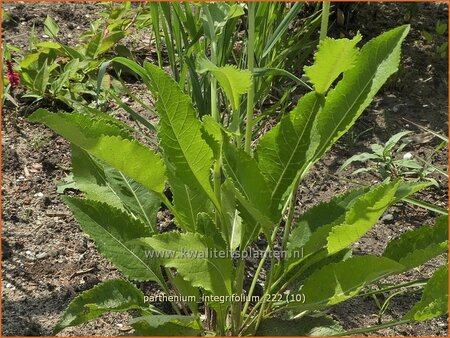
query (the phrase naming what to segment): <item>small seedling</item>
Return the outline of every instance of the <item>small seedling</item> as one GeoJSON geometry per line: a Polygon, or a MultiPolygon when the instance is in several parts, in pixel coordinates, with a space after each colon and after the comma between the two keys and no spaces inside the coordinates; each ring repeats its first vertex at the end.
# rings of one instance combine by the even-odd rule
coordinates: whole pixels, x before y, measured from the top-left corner
{"type": "MultiPolygon", "coordinates": [[[[429,176],[437,169],[430,164],[430,157],[426,161],[410,152],[403,151],[409,145],[414,138],[407,136],[413,133],[410,131],[404,131],[396,134],[389,139],[384,145],[374,144],[370,144],[371,152],[365,152],[354,155],[344,162],[339,170],[343,170],[351,164],[357,162],[365,163],[365,166],[355,170],[351,173],[354,175],[364,172],[379,175],[382,180],[392,180],[401,177],[408,179],[427,180],[438,186],[437,180],[429,176]]],[[[434,153],[440,149],[436,149],[434,153]]]]}
{"type": "Polygon", "coordinates": [[[447,57],[448,47],[448,41],[440,43],[439,41],[443,39],[447,40],[446,34],[448,29],[447,23],[442,22],[438,20],[436,24],[434,32],[422,31],[422,35],[424,39],[427,44],[433,46],[433,55],[437,56],[443,59],[447,57]]]}

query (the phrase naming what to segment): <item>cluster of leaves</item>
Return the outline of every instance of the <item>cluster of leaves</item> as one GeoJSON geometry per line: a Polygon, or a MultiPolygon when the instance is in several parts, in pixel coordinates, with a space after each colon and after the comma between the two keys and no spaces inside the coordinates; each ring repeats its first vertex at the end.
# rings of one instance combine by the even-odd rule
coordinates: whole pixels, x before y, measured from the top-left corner
{"type": "Polygon", "coordinates": [[[430,163],[431,157],[437,152],[448,144],[448,140],[440,135],[438,135],[442,141],[434,150],[427,160],[416,157],[410,152],[403,151],[415,138],[411,137],[412,131],[403,131],[393,135],[384,145],[376,144],[370,144],[371,152],[363,152],[355,155],[346,160],[342,165],[340,169],[344,169],[354,162],[363,162],[367,165],[352,172],[353,175],[364,172],[379,174],[382,180],[393,179],[401,177],[419,180],[428,180],[438,186],[438,182],[429,175],[437,170],[443,172],[430,163]],[[371,161],[372,165],[367,162],[371,161]]]}
{"type": "MultiPolygon", "coordinates": [[[[143,19],[142,8],[133,9],[129,1],[118,5],[112,4],[102,4],[106,7],[100,14],[100,18],[91,22],[89,30],[75,38],[83,41],[74,47],[61,41],[59,37],[60,28],[52,18],[47,16],[43,24],[46,41],[41,41],[33,28],[30,34],[28,50],[24,50],[12,45],[5,45],[3,49],[3,60],[8,60],[17,64],[14,69],[20,76],[20,81],[26,92],[22,99],[32,98],[34,101],[47,100],[54,102],[62,102],[70,107],[78,110],[104,102],[106,98],[97,92],[97,75],[100,65],[106,61],[109,54],[127,55],[131,52],[124,46],[118,43],[129,34],[131,26],[135,24],[137,28],[143,19]]],[[[104,91],[112,90],[118,93],[123,92],[123,87],[119,81],[107,74],[100,85],[104,91]]],[[[9,92],[8,81],[4,82],[3,91],[7,98],[9,92]]]]}
{"type": "MultiPolygon", "coordinates": [[[[112,25],[101,31],[98,25],[92,24],[90,33],[83,35],[86,42],[75,48],[58,41],[59,26],[48,16],[44,23],[44,31],[54,41],[34,41],[30,47],[32,52],[27,54],[18,64],[18,69],[22,83],[26,88],[27,92],[23,97],[38,100],[46,98],[62,101],[70,107],[79,102],[87,104],[93,99],[82,99],[88,97],[95,98],[96,75],[100,64],[105,60],[101,57],[126,35],[122,25],[112,25]]],[[[105,83],[107,87],[111,83],[105,83]]]]}
{"type": "MultiPolygon", "coordinates": [[[[212,116],[202,111],[194,95],[184,93],[184,82],[170,76],[156,65],[146,63],[142,66],[128,59],[115,57],[111,62],[128,68],[140,76],[155,98],[159,124],[148,128],[157,130],[158,146],[152,148],[137,140],[133,129],[103,113],[53,113],[40,108],[29,117],[30,121],[44,123],[72,143],[72,161],[75,184],[86,198],[65,197],[66,202],[83,229],[95,242],[100,252],[114,264],[130,281],[154,281],[165,293],[191,296],[199,300],[201,296],[218,296],[221,300],[172,302],[173,314],[165,314],[144,300],[144,294],[127,280],[112,280],[104,282],[74,299],[55,329],[55,334],[69,326],[78,325],[108,312],[136,310],[139,315],[130,322],[137,335],[198,335],[202,334],[265,335],[289,331],[298,335],[316,335],[345,334],[342,328],[324,313],[329,307],[361,294],[365,288],[385,277],[407,271],[446,251],[448,243],[447,216],[440,218],[435,225],[407,232],[390,242],[382,255],[353,256],[351,246],[373,226],[389,206],[426,187],[430,183],[406,182],[397,179],[368,188],[353,190],[313,207],[294,220],[294,210],[298,186],[309,170],[354,123],[384,83],[398,68],[401,44],[410,29],[403,25],[374,38],[359,49],[360,34],[351,39],[325,39],[321,41],[312,66],[303,69],[314,89],[299,100],[297,106],[257,142],[255,150],[242,149],[242,135],[214,115],[215,101],[211,103],[212,116]],[[261,234],[265,235],[267,247],[246,296],[252,296],[266,260],[271,256],[264,284],[263,297],[251,306],[249,300],[231,302],[232,296],[242,296],[246,262],[241,255],[236,261],[229,256],[200,254],[207,252],[245,252],[261,234]],[[155,215],[162,205],[171,212],[180,230],[159,234],[155,215]],[[273,255],[278,239],[288,255],[278,262],[273,255]],[[288,290],[294,297],[289,300],[272,296],[283,296],[288,290]],[[199,256],[185,256],[185,251],[194,252],[199,256]],[[284,234],[280,240],[276,237],[284,226],[284,234]],[[165,195],[168,188],[171,193],[171,200],[165,195]],[[202,321],[202,310],[208,319],[202,321]]],[[[215,52],[211,61],[203,57],[198,61],[197,69],[210,75],[211,84],[218,83],[225,94],[231,110],[238,106],[240,94],[251,93],[255,73],[220,64],[215,52]]],[[[422,298],[403,318],[401,322],[420,321],[447,313],[447,267],[441,267],[425,285],[422,298]]],[[[217,4],[207,8],[211,13],[208,23],[225,8],[217,4]]],[[[165,30],[172,29],[183,14],[190,13],[190,5],[185,7],[165,30]]],[[[228,5],[226,18],[231,19],[239,8],[228,5]]],[[[222,25],[212,25],[226,32],[229,20],[222,25]]],[[[214,45],[221,33],[215,32],[210,37],[214,45]]],[[[164,4],[151,3],[150,6],[164,10],[164,4]]],[[[180,32],[180,42],[188,31],[180,32]]],[[[250,28],[254,22],[249,12],[250,28]]],[[[217,90],[212,84],[211,94],[217,90]]]]}
{"type": "MultiPolygon", "coordinates": [[[[401,177],[410,181],[427,181],[439,188],[439,183],[434,172],[448,178],[448,173],[443,169],[438,167],[433,164],[433,158],[437,153],[448,145],[448,139],[440,134],[429,129],[416,124],[416,126],[425,131],[423,134],[413,135],[411,131],[402,131],[392,136],[384,145],[374,144],[370,145],[372,152],[363,152],[355,155],[346,160],[342,165],[340,169],[341,170],[356,162],[360,162],[366,165],[353,171],[352,175],[363,173],[369,173],[384,181],[390,181],[401,177]],[[419,142],[430,141],[435,137],[441,141],[432,151],[423,158],[410,152],[404,152],[405,148],[410,144],[415,142],[416,138],[419,142]]],[[[439,214],[447,215],[448,211],[436,205],[415,199],[406,197],[406,201],[439,214]]]]}
{"type": "MultiPolygon", "coordinates": [[[[244,51],[248,50],[248,40],[242,39],[244,32],[241,28],[246,21],[244,16],[246,4],[230,4],[221,2],[208,4],[192,3],[161,3],[146,4],[151,17],[151,25],[155,39],[158,64],[161,68],[168,62],[173,77],[188,94],[192,96],[194,105],[198,109],[200,116],[211,114],[211,78],[202,72],[197,72],[198,61],[209,49],[213,57],[212,62],[218,67],[224,66],[231,61],[236,66],[242,68],[247,62],[244,51]],[[167,55],[162,54],[165,49],[167,55]]],[[[257,5],[254,24],[255,36],[253,43],[255,68],[255,100],[260,105],[271,105],[271,109],[266,110],[265,116],[275,111],[282,113],[289,107],[292,94],[298,86],[308,87],[296,74],[307,57],[311,55],[318,41],[313,34],[320,24],[320,4],[312,5],[301,2],[293,4],[266,2],[257,5]],[[294,22],[300,12],[305,13],[302,23],[291,29],[294,22]]],[[[224,117],[234,114],[244,115],[245,106],[239,106],[236,112],[231,112],[231,106],[226,103],[226,99],[219,93],[218,99],[220,107],[228,112],[224,117]]]]}

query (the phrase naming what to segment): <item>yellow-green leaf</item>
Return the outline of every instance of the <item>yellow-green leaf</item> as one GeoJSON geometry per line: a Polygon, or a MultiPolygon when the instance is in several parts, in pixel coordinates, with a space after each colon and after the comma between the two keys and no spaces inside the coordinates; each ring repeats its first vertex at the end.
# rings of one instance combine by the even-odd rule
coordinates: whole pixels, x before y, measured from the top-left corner
{"type": "Polygon", "coordinates": [[[234,111],[238,109],[240,95],[247,93],[251,85],[252,77],[251,73],[247,70],[241,70],[232,65],[226,65],[222,67],[218,67],[211,62],[203,55],[198,57],[197,71],[201,73],[209,71],[217,80],[227,96],[231,104],[234,111]]]}
{"type": "Polygon", "coordinates": [[[315,91],[321,94],[325,94],[339,75],[352,67],[355,63],[357,59],[359,51],[356,47],[356,44],[361,41],[362,35],[358,34],[352,39],[335,39],[327,37],[320,42],[316,53],[314,57],[314,65],[304,67],[304,72],[314,86],[315,91]]]}

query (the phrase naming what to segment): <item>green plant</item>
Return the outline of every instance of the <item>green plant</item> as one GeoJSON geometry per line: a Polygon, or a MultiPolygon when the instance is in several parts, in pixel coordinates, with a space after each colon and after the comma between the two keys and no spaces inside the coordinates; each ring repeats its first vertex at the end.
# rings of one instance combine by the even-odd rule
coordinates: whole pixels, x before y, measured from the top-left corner
{"type": "MultiPolygon", "coordinates": [[[[419,135],[409,136],[413,133],[410,131],[399,132],[391,137],[384,145],[376,144],[371,145],[371,153],[365,152],[354,155],[344,162],[339,170],[343,170],[351,164],[355,162],[361,162],[366,163],[365,167],[360,168],[353,171],[352,175],[365,172],[375,175],[385,181],[389,181],[401,177],[405,179],[419,181],[427,181],[439,188],[439,182],[431,174],[438,173],[448,179],[448,173],[444,170],[432,164],[433,156],[448,145],[448,139],[440,134],[406,119],[404,119],[408,122],[415,125],[425,132],[424,135],[430,140],[435,137],[442,141],[428,154],[423,158],[418,156],[414,156],[411,152],[403,152],[404,148],[414,141],[419,135]],[[402,144],[398,145],[401,140],[402,144]]],[[[448,211],[436,205],[409,197],[403,199],[407,202],[429,210],[441,215],[448,215],[448,211]]]]}
{"type": "Polygon", "coordinates": [[[370,145],[372,152],[363,152],[355,155],[346,160],[339,169],[343,170],[351,164],[357,162],[365,163],[365,166],[353,171],[352,175],[364,172],[374,174],[378,174],[382,180],[389,180],[401,177],[409,179],[424,180],[430,181],[438,187],[438,183],[431,175],[433,172],[438,171],[448,177],[446,173],[433,165],[431,159],[436,153],[448,144],[447,140],[439,135],[444,140],[424,159],[414,155],[410,152],[405,152],[404,149],[413,141],[414,137],[411,137],[412,131],[403,131],[392,136],[384,145],[374,144],[370,145]]]}
{"type": "Polygon", "coordinates": [[[439,41],[443,38],[447,39],[447,31],[448,27],[447,23],[438,20],[436,23],[435,32],[422,31],[422,35],[426,43],[433,47],[433,55],[437,56],[443,59],[447,57],[448,47],[448,40],[441,43],[439,41]]]}
{"type": "MultiPolygon", "coordinates": [[[[150,12],[144,16],[147,24],[151,24],[157,61],[160,67],[169,66],[173,77],[193,99],[194,105],[201,116],[211,114],[211,78],[203,72],[197,72],[198,59],[207,54],[216,66],[224,66],[230,63],[242,68],[248,64],[248,42],[253,41],[253,55],[254,93],[255,102],[262,106],[271,105],[273,109],[266,109],[265,115],[275,112],[283,113],[290,104],[289,98],[298,86],[308,87],[295,73],[311,53],[318,41],[313,35],[320,24],[320,5],[312,13],[305,16],[301,25],[290,30],[289,28],[307,5],[301,2],[293,4],[270,2],[250,5],[222,3],[149,3],[144,5],[143,13],[150,12]],[[253,39],[241,39],[245,31],[242,27],[249,17],[253,17],[253,39]],[[245,18],[245,10],[249,11],[251,6],[254,14],[245,18]]],[[[223,93],[219,91],[217,95],[217,106],[226,110],[228,116],[235,114],[244,118],[246,114],[246,104],[240,104],[238,111],[230,112],[223,93]]]]}
{"type": "MultiPolygon", "coordinates": [[[[304,8],[304,3],[297,3],[291,6],[283,3],[257,3],[248,5],[247,10],[253,14],[247,16],[250,31],[250,20],[252,28],[251,38],[242,39],[242,31],[236,30],[236,26],[242,26],[239,21],[244,22],[245,4],[214,3],[206,4],[148,3],[143,6],[136,20],[140,20],[151,26],[156,47],[157,61],[160,66],[168,63],[173,77],[192,97],[200,116],[211,114],[217,120],[217,112],[221,111],[220,122],[238,135],[244,128],[244,119],[252,122],[252,128],[245,128],[247,132],[258,132],[263,124],[259,123],[266,116],[276,112],[282,115],[290,105],[289,97],[299,85],[311,89],[305,82],[290,72],[299,67],[312,51],[317,41],[311,36],[320,23],[320,12],[317,5],[313,13],[304,19],[303,24],[290,33],[288,28],[304,8]],[[243,102],[235,96],[232,103],[228,102],[229,93],[223,92],[225,87],[214,89],[217,85],[216,75],[211,76],[211,66],[228,69],[245,65],[253,76],[252,87],[247,96],[247,102],[243,102]],[[259,107],[267,106],[266,99],[272,106],[255,119],[247,119],[248,115],[253,114],[255,101],[259,107]],[[280,93],[270,93],[271,89],[279,88],[280,93]],[[225,64],[232,61],[233,65],[225,64]],[[284,89],[287,83],[289,88],[284,89]]],[[[136,120],[143,125],[149,127],[149,123],[134,109],[128,106],[112,89],[106,93],[136,120]]],[[[101,82],[110,62],[105,62],[101,68],[97,83],[101,82]]],[[[127,90],[128,95],[141,105],[144,110],[153,110],[127,90]]],[[[97,86],[97,93],[101,94],[103,89],[97,86]]],[[[125,57],[129,58],[133,55],[129,51],[125,57]]],[[[245,89],[246,80],[239,87],[245,89]]],[[[120,79],[122,67],[116,76],[120,79]]],[[[240,83],[234,81],[233,86],[240,83]]]]}
{"type": "Polygon", "coordinates": [[[384,145],[376,144],[371,144],[370,147],[372,151],[371,153],[365,152],[354,155],[344,162],[340,168],[341,171],[354,162],[366,162],[371,161],[376,165],[372,166],[365,166],[352,172],[353,175],[363,172],[378,173],[383,180],[400,177],[400,176],[407,177],[414,172],[413,170],[417,170],[422,168],[412,156],[409,152],[402,154],[404,148],[408,145],[408,141],[403,140],[400,146],[397,144],[408,135],[412,133],[411,131],[403,131],[392,136],[384,145]]]}
{"type": "MultiPolygon", "coordinates": [[[[32,33],[30,39],[30,50],[18,64],[18,70],[22,84],[27,92],[21,97],[30,98],[39,101],[44,99],[63,102],[70,107],[80,109],[83,105],[87,106],[97,97],[96,88],[96,75],[99,67],[104,61],[103,56],[115,46],[126,34],[124,23],[120,24],[116,21],[107,25],[104,30],[100,30],[100,22],[92,22],[90,31],[81,36],[86,41],[77,47],[72,47],[61,42],[58,37],[59,26],[48,16],[44,22],[44,31],[53,41],[39,41],[32,33]]],[[[103,89],[118,88],[118,81],[107,76],[102,83],[103,89]]]]}
{"type": "MultiPolygon", "coordinates": [[[[78,325],[108,312],[136,310],[139,316],[130,322],[137,335],[265,335],[276,329],[295,329],[296,335],[323,334],[346,334],[338,324],[324,313],[329,307],[357,295],[367,286],[389,275],[405,272],[444,252],[447,247],[447,221],[444,216],[433,226],[406,233],[389,244],[382,256],[353,256],[350,246],[368,231],[388,207],[430,184],[396,180],[368,188],[353,190],[307,210],[296,220],[294,214],[298,187],[308,171],[352,125],[390,75],[398,69],[401,43],[410,29],[406,25],[384,33],[358,49],[359,35],[352,39],[322,39],[313,65],[304,69],[314,89],[300,99],[296,107],[258,141],[254,151],[249,145],[253,140],[251,107],[243,135],[221,123],[222,115],[216,100],[219,86],[224,90],[230,110],[243,94],[252,92],[252,72],[215,64],[215,56],[203,63],[205,72],[210,75],[211,115],[202,116],[178,82],[155,65],[145,62],[143,66],[124,58],[114,58],[111,63],[123,65],[139,75],[155,97],[159,122],[156,127],[158,142],[150,147],[136,140],[131,129],[105,114],[53,113],[40,108],[29,117],[30,121],[44,123],[72,143],[73,181],[86,198],[64,197],[83,229],[96,243],[98,248],[130,281],[154,281],[167,296],[182,296],[186,298],[167,298],[173,309],[173,313],[164,313],[148,301],[149,295],[145,295],[130,282],[118,279],[104,282],[74,299],[53,332],[58,333],[66,327],[78,325]],[[248,291],[244,292],[246,260],[244,254],[262,232],[268,243],[248,291]],[[155,216],[162,204],[171,212],[180,231],[158,233],[155,216]],[[255,290],[266,262],[267,266],[263,295],[257,298],[255,290]],[[246,78],[249,87],[236,92],[230,82],[246,78]]],[[[390,326],[405,322],[424,320],[447,312],[447,269],[443,266],[426,284],[422,298],[401,321],[385,323],[390,326]]],[[[249,39],[253,40],[253,4],[249,4],[249,39]]],[[[375,328],[362,328],[366,333],[375,328]]]]}

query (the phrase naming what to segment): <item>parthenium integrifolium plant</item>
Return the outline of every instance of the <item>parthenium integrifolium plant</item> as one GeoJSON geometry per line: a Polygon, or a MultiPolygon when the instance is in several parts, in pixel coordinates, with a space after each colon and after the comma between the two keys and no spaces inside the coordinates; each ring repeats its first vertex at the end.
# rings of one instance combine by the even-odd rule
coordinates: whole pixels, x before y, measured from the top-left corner
{"type": "MultiPolygon", "coordinates": [[[[191,100],[171,77],[158,67],[147,62],[142,66],[121,57],[111,61],[126,66],[140,76],[156,99],[158,149],[153,149],[134,138],[134,129],[105,114],[53,113],[40,108],[29,117],[30,121],[44,123],[71,142],[74,181],[85,198],[64,197],[66,202],[83,229],[96,244],[99,250],[127,278],[106,281],[74,298],[53,332],[94,319],[105,313],[134,310],[137,315],[130,323],[136,335],[252,335],[257,334],[328,335],[345,333],[340,325],[325,314],[329,307],[359,295],[368,286],[385,277],[407,271],[446,251],[447,247],[447,217],[440,218],[434,226],[407,232],[390,242],[381,256],[368,255],[353,256],[351,246],[373,226],[389,206],[425,187],[429,183],[408,183],[397,180],[362,189],[352,190],[294,216],[297,189],[308,171],[353,124],[399,64],[401,44],[410,29],[403,25],[376,37],[359,49],[360,34],[351,39],[325,39],[321,41],[312,66],[304,69],[314,89],[299,100],[295,109],[281,119],[278,124],[258,140],[253,150],[244,151],[245,139],[210,116],[199,119],[191,100]],[[154,281],[166,296],[185,296],[171,301],[172,313],[162,313],[132,282],[154,281]],[[261,233],[268,243],[247,291],[243,288],[247,262],[241,254],[249,249],[261,233]],[[156,214],[162,205],[170,211],[179,230],[159,234],[156,214]],[[262,296],[254,293],[260,279],[264,282],[262,296]],[[278,250],[283,253],[281,259],[275,258],[278,250]],[[260,275],[265,265],[265,280],[260,275]]],[[[431,318],[447,312],[447,267],[441,267],[425,286],[422,298],[400,321],[389,322],[386,326],[431,318]]],[[[251,73],[218,67],[203,60],[203,69],[219,82],[232,105],[241,93],[225,86],[236,76],[253,78],[251,73]]],[[[375,329],[363,328],[363,332],[375,329]]]]}

